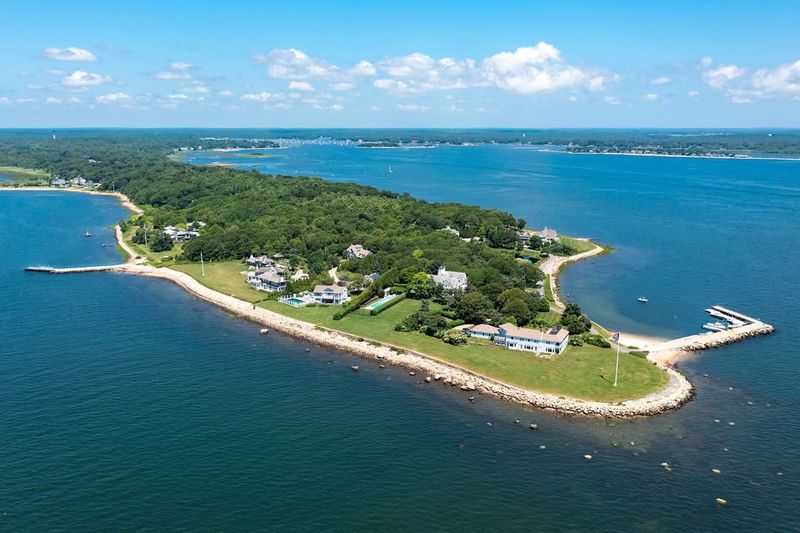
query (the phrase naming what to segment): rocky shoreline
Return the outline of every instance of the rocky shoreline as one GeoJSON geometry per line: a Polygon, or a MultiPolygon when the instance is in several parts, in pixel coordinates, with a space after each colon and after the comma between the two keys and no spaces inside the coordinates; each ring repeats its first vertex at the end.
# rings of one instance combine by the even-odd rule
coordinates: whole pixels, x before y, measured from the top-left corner
{"type": "Polygon", "coordinates": [[[130,264],[117,266],[113,270],[164,279],[174,282],[192,294],[233,314],[270,329],[322,346],[340,350],[383,364],[399,366],[421,374],[425,382],[435,382],[522,405],[580,416],[608,418],[626,418],[653,415],[677,408],[690,400],[693,395],[693,386],[684,376],[672,369],[666,369],[669,377],[667,385],[661,390],[641,398],[615,403],[587,401],[528,391],[475,373],[466,369],[435,359],[428,355],[402,348],[380,344],[374,341],[357,339],[350,335],[284,316],[205,287],[187,274],[166,268],[130,264]]]}

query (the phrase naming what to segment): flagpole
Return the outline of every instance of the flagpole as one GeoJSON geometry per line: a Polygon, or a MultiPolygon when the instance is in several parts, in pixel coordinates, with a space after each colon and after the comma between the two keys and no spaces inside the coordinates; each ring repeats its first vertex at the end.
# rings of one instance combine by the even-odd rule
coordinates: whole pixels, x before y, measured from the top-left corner
{"type": "Polygon", "coordinates": [[[619,336],[617,333],[616,338],[616,343],[617,351],[616,358],[615,373],[615,377],[613,386],[616,387],[618,382],[619,362],[620,347],[619,340],[619,336]]]}
{"type": "Polygon", "coordinates": [[[204,265],[203,253],[201,249],[200,255],[201,263],[201,274],[203,277],[205,276],[204,265]]]}

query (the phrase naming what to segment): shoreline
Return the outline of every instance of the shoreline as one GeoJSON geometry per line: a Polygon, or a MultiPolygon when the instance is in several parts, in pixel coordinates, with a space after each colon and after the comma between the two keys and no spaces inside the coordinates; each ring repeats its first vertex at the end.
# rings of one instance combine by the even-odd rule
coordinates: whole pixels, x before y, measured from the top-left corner
{"type": "MultiPolygon", "coordinates": [[[[800,157],[787,157],[783,158],[779,157],[747,156],[717,156],[673,154],[637,153],[615,152],[597,152],[575,151],[563,151],[563,153],[575,155],[601,155],[624,156],[649,157],[683,158],[696,159],[733,160],[741,161],[754,160],[781,161],[800,161],[800,157]]],[[[551,151],[558,152],[556,149],[551,151]]]]}
{"type": "MultiPolygon", "coordinates": [[[[526,390],[474,372],[424,353],[367,339],[358,340],[349,334],[291,318],[208,288],[187,274],[172,269],[147,265],[125,241],[118,223],[114,229],[117,245],[129,255],[126,263],[93,268],[107,271],[125,273],[163,279],[173,282],[191,294],[238,317],[308,342],[349,353],[356,356],[424,373],[425,382],[437,382],[466,391],[474,392],[524,406],[579,416],[613,419],[618,418],[632,418],[654,415],[677,408],[688,402],[694,396],[694,387],[688,379],[673,369],[659,365],[668,375],[667,384],[660,390],[640,398],[611,403],[571,398],[526,390]]],[[[40,191],[63,191],[116,197],[124,207],[137,214],[142,214],[143,210],[131,202],[129,198],[121,193],[39,187],[16,187],[1,190],[40,191]]],[[[605,249],[596,244],[593,250],[567,257],[553,257],[556,270],[562,265],[601,253],[605,249]]]]}
{"type": "Polygon", "coordinates": [[[426,354],[365,339],[360,341],[349,334],[288,317],[221,293],[204,286],[187,274],[164,267],[125,264],[112,267],[108,270],[164,279],[174,282],[191,294],[236,316],[302,340],[326,347],[341,350],[357,356],[423,373],[424,377],[465,391],[474,392],[520,405],[580,416],[606,418],[631,418],[654,415],[680,407],[692,398],[694,390],[688,379],[673,369],[664,368],[668,376],[667,385],[660,390],[640,398],[613,403],[577,399],[526,390],[474,372],[426,354]]]}
{"type": "Polygon", "coordinates": [[[11,186],[0,186],[0,192],[7,191],[34,192],[61,192],[78,193],[101,196],[108,196],[117,198],[120,202],[122,206],[138,215],[144,214],[144,211],[136,205],[125,195],[119,192],[115,192],[91,190],[72,188],[39,187],[29,186],[23,186],[19,187],[11,186]]]}

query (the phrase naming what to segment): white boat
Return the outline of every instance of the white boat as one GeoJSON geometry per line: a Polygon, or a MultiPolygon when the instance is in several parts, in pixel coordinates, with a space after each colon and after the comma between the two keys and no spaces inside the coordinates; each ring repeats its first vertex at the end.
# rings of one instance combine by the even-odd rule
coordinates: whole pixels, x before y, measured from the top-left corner
{"type": "Polygon", "coordinates": [[[390,162],[388,168],[388,173],[390,173],[390,175],[393,171],[390,162]]]}
{"type": "Polygon", "coordinates": [[[87,230],[84,235],[86,237],[90,237],[92,236],[91,232],[87,230]]]}
{"type": "Polygon", "coordinates": [[[647,303],[649,301],[646,297],[642,296],[637,299],[637,300],[642,303],[647,303]]]}
{"type": "Polygon", "coordinates": [[[712,331],[724,331],[728,329],[728,325],[724,323],[720,322],[710,322],[703,325],[702,328],[712,331]]]}

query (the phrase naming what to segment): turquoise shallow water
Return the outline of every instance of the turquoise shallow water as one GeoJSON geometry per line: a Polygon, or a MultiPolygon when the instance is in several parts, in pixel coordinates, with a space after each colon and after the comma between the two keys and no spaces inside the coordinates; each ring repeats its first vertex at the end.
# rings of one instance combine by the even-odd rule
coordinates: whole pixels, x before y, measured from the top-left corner
{"type": "Polygon", "coordinates": [[[404,372],[363,363],[357,375],[348,370],[353,358],[277,335],[260,337],[255,328],[197,300],[167,282],[112,274],[49,276],[21,272],[26,264],[85,265],[117,260],[108,227],[125,213],[110,199],[53,193],[0,193],[0,528],[8,530],[381,530],[460,529],[664,531],[678,529],[797,530],[800,425],[796,418],[798,365],[792,337],[798,323],[798,166],[782,162],[676,160],[551,154],[510,147],[445,148],[399,151],[317,146],[285,150],[284,167],[315,175],[327,163],[339,179],[357,180],[434,199],[458,200],[505,208],[568,233],[591,235],[618,248],[613,255],[568,270],[564,288],[602,321],[657,333],[692,332],[703,318],[702,307],[716,301],[760,315],[780,327],[778,334],[703,354],[684,366],[698,386],[697,399],[679,411],[649,419],[615,424],[566,418],[482,399],[471,405],[460,391],[418,383],[404,372]],[[654,304],[646,309],[628,303],[645,292],[654,304]],[[394,169],[391,178],[381,175],[388,160],[394,169]],[[728,498],[729,506],[717,508],[715,497],[728,498]],[[670,473],[658,466],[663,460],[673,465],[670,473]],[[533,420],[541,426],[536,433],[526,428],[533,420]]]}

